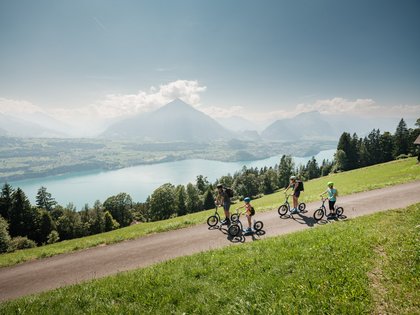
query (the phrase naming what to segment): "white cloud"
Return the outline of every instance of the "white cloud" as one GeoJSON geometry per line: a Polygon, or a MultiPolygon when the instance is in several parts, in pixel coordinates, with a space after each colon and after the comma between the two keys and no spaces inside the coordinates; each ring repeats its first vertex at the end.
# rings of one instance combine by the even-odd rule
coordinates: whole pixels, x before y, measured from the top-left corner
{"type": "Polygon", "coordinates": [[[340,97],[336,97],[331,99],[319,100],[312,104],[298,104],[296,107],[296,112],[298,113],[312,111],[318,111],[324,114],[341,114],[345,113],[358,114],[369,113],[379,110],[380,106],[376,104],[374,100],[370,99],[364,99],[348,100],[340,97]]]}
{"type": "Polygon", "coordinates": [[[139,91],[135,94],[107,94],[105,98],[87,106],[75,109],[58,109],[54,110],[54,114],[63,118],[71,119],[77,117],[84,118],[82,117],[95,118],[101,120],[111,119],[128,116],[151,111],[160,107],[177,98],[181,99],[187,103],[193,105],[198,105],[200,102],[200,94],[206,90],[206,86],[200,86],[197,81],[179,80],[156,87],[152,86],[148,91],[139,91]]]}
{"type": "Polygon", "coordinates": [[[7,114],[17,115],[25,113],[29,113],[44,112],[40,107],[33,104],[32,103],[25,100],[14,100],[3,98],[0,97],[0,113],[7,114]]]}

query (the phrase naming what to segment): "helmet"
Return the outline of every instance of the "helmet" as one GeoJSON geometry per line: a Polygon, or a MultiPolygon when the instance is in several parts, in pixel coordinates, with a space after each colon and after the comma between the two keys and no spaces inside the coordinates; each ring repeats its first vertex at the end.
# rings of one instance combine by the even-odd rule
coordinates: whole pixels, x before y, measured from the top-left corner
{"type": "Polygon", "coordinates": [[[219,188],[223,188],[223,185],[221,184],[219,184],[216,186],[219,190],[219,188]]]}
{"type": "Polygon", "coordinates": [[[290,180],[295,180],[296,178],[296,176],[292,176],[291,175],[290,180]]]}
{"type": "Polygon", "coordinates": [[[334,186],[334,183],[330,181],[327,183],[327,186],[334,186]]]}
{"type": "Polygon", "coordinates": [[[245,197],[244,200],[244,202],[249,202],[252,200],[248,197],[245,197]]]}

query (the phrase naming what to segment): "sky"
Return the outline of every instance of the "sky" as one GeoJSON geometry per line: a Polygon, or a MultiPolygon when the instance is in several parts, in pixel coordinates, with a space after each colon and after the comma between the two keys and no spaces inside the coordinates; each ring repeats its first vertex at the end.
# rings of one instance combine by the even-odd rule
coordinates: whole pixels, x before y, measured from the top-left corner
{"type": "Polygon", "coordinates": [[[86,124],[116,119],[156,109],[177,97],[215,118],[237,116],[256,121],[265,121],[290,117],[305,111],[318,110],[327,114],[351,114],[374,118],[379,116],[412,118],[420,116],[420,1],[414,0],[289,0],[258,1],[238,0],[166,0],[100,0],[0,0],[0,113],[22,114],[41,111],[58,119],[86,124]]]}

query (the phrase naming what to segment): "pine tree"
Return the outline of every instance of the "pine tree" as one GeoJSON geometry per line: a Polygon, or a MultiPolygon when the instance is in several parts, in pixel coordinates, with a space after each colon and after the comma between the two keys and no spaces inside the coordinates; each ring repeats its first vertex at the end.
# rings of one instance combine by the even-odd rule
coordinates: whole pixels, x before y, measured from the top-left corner
{"type": "Polygon", "coordinates": [[[205,211],[206,210],[211,209],[215,207],[215,203],[214,198],[212,191],[213,190],[209,187],[204,195],[203,207],[205,211]]]}
{"type": "Polygon", "coordinates": [[[184,185],[178,185],[175,192],[176,196],[177,215],[180,216],[187,214],[187,210],[186,203],[187,196],[186,191],[184,185]]]}
{"type": "Polygon", "coordinates": [[[283,155],[281,158],[280,163],[278,167],[278,187],[282,188],[286,188],[287,187],[289,183],[290,177],[292,174],[294,166],[293,160],[291,156],[289,156],[283,155]]]}
{"type": "Polygon", "coordinates": [[[48,191],[47,193],[47,188],[42,186],[38,191],[36,198],[36,205],[40,208],[44,209],[48,211],[52,211],[54,207],[57,203],[54,198],[53,199],[51,195],[48,191]]]}
{"type": "Polygon", "coordinates": [[[0,216],[1,216],[7,221],[11,220],[10,219],[10,214],[12,203],[12,195],[14,191],[11,185],[5,183],[2,189],[0,196],[0,216]]]}
{"type": "Polygon", "coordinates": [[[394,135],[394,157],[398,157],[400,155],[404,154],[408,154],[409,144],[409,132],[407,128],[407,126],[404,120],[405,119],[401,119],[397,127],[396,131],[394,135]]]}
{"type": "Polygon", "coordinates": [[[9,228],[10,230],[10,234],[12,237],[17,236],[27,236],[31,230],[35,230],[33,219],[31,212],[31,206],[29,201],[23,191],[19,187],[12,195],[12,202],[10,212],[10,224],[9,228]]]}

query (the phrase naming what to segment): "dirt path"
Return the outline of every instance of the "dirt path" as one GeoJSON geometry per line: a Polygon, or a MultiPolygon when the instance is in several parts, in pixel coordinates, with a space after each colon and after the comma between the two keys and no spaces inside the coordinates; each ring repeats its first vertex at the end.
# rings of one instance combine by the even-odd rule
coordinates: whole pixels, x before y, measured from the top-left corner
{"type": "MultiPolygon", "coordinates": [[[[129,241],[107,246],[102,246],[77,252],[34,261],[0,269],[0,301],[10,300],[22,296],[102,277],[124,271],[146,266],[169,259],[234,244],[223,231],[216,229],[209,229],[206,224],[152,235],[129,241]]],[[[344,207],[346,216],[350,218],[390,209],[403,207],[420,202],[420,181],[341,197],[338,204],[344,207]]],[[[315,202],[307,205],[308,212],[294,217],[285,219],[280,218],[276,210],[264,213],[258,214],[258,219],[263,221],[265,234],[261,238],[288,233],[319,225],[314,222],[312,215],[314,210],[319,207],[320,202],[315,202]]],[[[243,241],[249,242],[254,239],[250,236],[246,236],[243,241]]]]}

